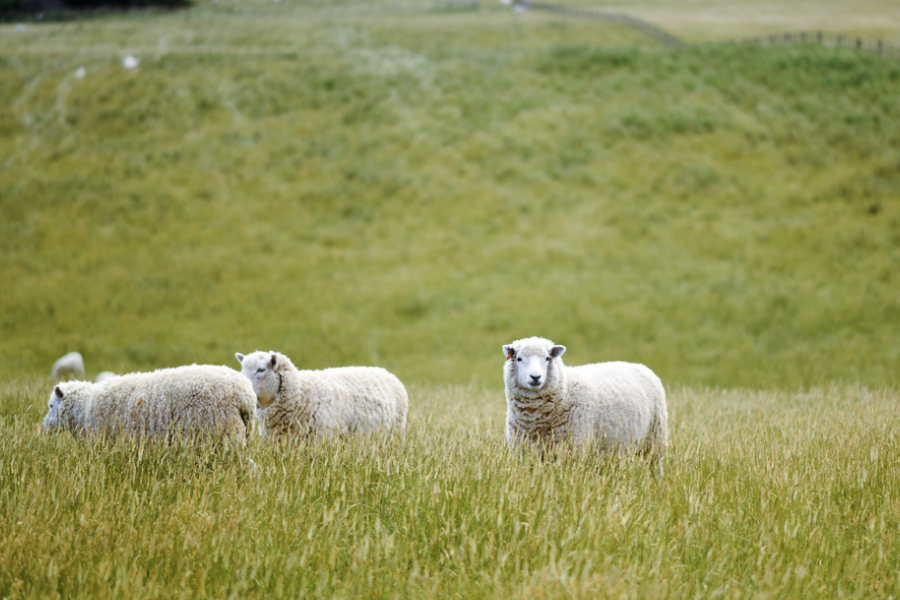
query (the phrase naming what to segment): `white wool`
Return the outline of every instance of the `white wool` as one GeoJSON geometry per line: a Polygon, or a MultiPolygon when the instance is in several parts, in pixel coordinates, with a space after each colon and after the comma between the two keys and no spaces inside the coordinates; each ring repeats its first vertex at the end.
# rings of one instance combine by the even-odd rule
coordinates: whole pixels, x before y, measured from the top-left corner
{"type": "Polygon", "coordinates": [[[379,430],[405,432],[408,408],[408,397],[405,387],[393,374],[381,368],[373,367],[349,367],[320,370],[298,370],[288,358],[280,353],[258,351],[248,355],[236,354],[244,376],[249,379],[257,396],[257,415],[266,438],[278,438],[284,436],[317,436],[328,437],[356,432],[369,433],[379,430]]]}
{"type": "Polygon", "coordinates": [[[51,380],[67,379],[84,376],[84,362],[81,354],[77,352],[70,352],[57,360],[54,364],[50,376],[51,380]]]}
{"type": "Polygon", "coordinates": [[[553,445],[563,442],[604,451],[639,451],[660,460],[664,456],[667,443],[667,408],[664,388],[658,377],[644,365],[622,362],[597,363],[574,367],[566,367],[560,359],[566,348],[543,338],[533,337],[516,341],[502,348],[507,357],[504,372],[507,407],[507,443],[512,450],[524,443],[539,445],[553,445]]]}
{"type": "Polygon", "coordinates": [[[249,382],[235,370],[220,366],[195,365],[142,373],[134,373],[110,378],[101,383],[75,381],[57,384],[50,396],[44,427],[49,431],[60,429],[113,435],[125,432],[146,436],[177,435],[223,438],[242,446],[255,428],[254,409],[257,400],[249,382]]]}

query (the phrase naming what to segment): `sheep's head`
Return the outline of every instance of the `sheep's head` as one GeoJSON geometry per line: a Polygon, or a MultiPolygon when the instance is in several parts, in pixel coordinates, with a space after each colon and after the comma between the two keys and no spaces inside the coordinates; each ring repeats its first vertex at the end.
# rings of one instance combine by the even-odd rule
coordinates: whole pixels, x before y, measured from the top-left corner
{"type": "Polygon", "coordinates": [[[533,337],[516,341],[502,348],[507,360],[504,371],[507,385],[513,384],[521,389],[539,393],[542,389],[554,387],[558,379],[562,364],[560,358],[567,349],[563,346],[554,344],[548,339],[533,337]]]}
{"type": "Polygon", "coordinates": [[[81,382],[68,382],[55,386],[48,401],[48,412],[43,421],[43,425],[46,432],[51,432],[61,429],[73,430],[79,427],[84,427],[85,423],[81,422],[79,415],[83,415],[84,411],[85,392],[89,389],[92,384],[81,382]]]}
{"type": "Polygon", "coordinates": [[[275,400],[281,385],[281,361],[283,357],[277,353],[258,351],[246,356],[239,353],[235,355],[238,361],[242,365],[241,370],[242,374],[249,379],[251,383],[258,400],[258,405],[263,408],[268,406],[275,400]]]}

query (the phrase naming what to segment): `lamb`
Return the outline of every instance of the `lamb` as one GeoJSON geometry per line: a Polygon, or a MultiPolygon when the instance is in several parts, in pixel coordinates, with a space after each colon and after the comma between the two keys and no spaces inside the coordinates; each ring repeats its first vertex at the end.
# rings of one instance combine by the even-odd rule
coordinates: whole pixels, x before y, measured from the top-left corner
{"type": "Polygon", "coordinates": [[[272,440],[287,437],[331,437],[355,432],[370,433],[380,430],[403,433],[406,425],[408,408],[408,396],[405,388],[398,378],[382,368],[370,367],[349,367],[320,370],[298,370],[288,357],[276,352],[257,352],[245,356],[239,353],[235,355],[242,368],[242,373],[251,382],[257,398],[257,413],[264,436],[272,440]]]}
{"type": "Polygon", "coordinates": [[[506,439],[510,450],[522,445],[551,446],[564,443],[601,452],[639,451],[658,463],[664,456],[667,444],[667,409],[665,391],[659,378],[645,365],[623,362],[610,362],[571,367],[564,366],[561,357],[567,348],[543,338],[531,337],[502,346],[507,359],[504,368],[507,415],[506,439]]]}
{"type": "Polygon", "coordinates": [[[43,422],[46,431],[65,430],[113,436],[124,433],[144,437],[166,436],[170,438],[181,436],[189,439],[222,440],[233,446],[244,446],[256,427],[253,412],[257,399],[249,382],[235,370],[223,366],[193,365],[117,376],[100,383],[76,381],[57,384],[50,396],[47,414],[43,422]]]}
{"type": "Polygon", "coordinates": [[[66,379],[84,376],[85,372],[83,359],[81,354],[77,352],[70,352],[57,360],[53,366],[49,379],[56,380],[66,379]]]}

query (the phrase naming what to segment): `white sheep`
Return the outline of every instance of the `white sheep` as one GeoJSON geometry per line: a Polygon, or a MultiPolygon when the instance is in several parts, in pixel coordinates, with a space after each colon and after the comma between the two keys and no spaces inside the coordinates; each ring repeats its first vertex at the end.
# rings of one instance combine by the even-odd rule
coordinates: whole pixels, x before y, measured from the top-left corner
{"type": "Polygon", "coordinates": [[[77,352],[70,352],[57,360],[53,366],[49,379],[54,380],[58,380],[79,377],[83,377],[85,372],[83,359],[81,354],[77,352]]]}
{"type": "Polygon", "coordinates": [[[567,349],[544,338],[532,337],[503,346],[505,357],[504,375],[507,405],[506,443],[513,450],[523,443],[549,447],[563,442],[604,452],[635,451],[650,455],[655,462],[663,459],[667,445],[667,409],[665,391],[659,378],[645,365],[622,362],[610,362],[571,367],[564,366],[561,357],[567,349]]]}
{"type": "Polygon", "coordinates": [[[398,378],[382,368],[370,367],[349,367],[320,370],[298,370],[287,357],[279,353],[258,351],[246,356],[239,353],[235,355],[242,366],[242,373],[251,382],[257,398],[257,414],[265,437],[275,439],[285,436],[319,436],[327,438],[353,432],[370,433],[381,429],[403,433],[406,425],[408,408],[408,396],[405,388],[398,378]]]}
{"type": "Polygon", "coordinates": [[[193,365],[142,373],[134,373],[114,377],[101,383],[75,381],[57,384],[50,396],[47,414],[43,422],[46,431],[65,430],[111,435],[126,433],[142,436],[161,436],[212,439],[223,439],[233,445],[243,446],[255,429],[254,411],[257,399],[249,382],[237,371],[223,366],[193,365]]]}
{"type": "Polygon", "coordinates": [[[111,378],[118,376],[116,373],[109,371],[101,371],[95,378],[94,383],[101,383],[111,378]]]}

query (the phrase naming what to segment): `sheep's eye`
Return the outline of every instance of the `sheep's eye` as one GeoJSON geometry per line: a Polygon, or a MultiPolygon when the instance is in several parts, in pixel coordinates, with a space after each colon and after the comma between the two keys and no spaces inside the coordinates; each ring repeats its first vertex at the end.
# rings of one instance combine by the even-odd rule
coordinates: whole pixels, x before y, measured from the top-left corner
{"type": "Polygon", "coordinates": [[[265,372],[265,368],[259,368],[257,371],[257,373],[263,373],[265,372]]]}
{"type": "Polygon", "coordinates": [[[521,358],[517,358],[517,362],[523,362],[523,359],[521,358]]]}

